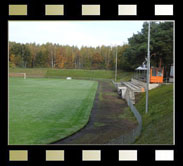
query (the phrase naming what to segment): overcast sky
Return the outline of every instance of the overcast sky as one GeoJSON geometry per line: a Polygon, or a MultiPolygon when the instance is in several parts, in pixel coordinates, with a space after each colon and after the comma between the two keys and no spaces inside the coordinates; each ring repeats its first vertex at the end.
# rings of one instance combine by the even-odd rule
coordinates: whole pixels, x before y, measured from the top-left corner
{"type": "Polygon", "coordinates": [[[13,41],[21,43],[32,43],[34,42],[38,44],[42,44],[48,42],[57,43],[63,45],[68,45],[72,46],[72,45],[80,47],[83,46],[90,46],[94,47],[104,45],[122,45],[128,42],[128,38],[134,34],[141,31],[142,27],[143,21],[9,21],[9,41],[13,41]]]}

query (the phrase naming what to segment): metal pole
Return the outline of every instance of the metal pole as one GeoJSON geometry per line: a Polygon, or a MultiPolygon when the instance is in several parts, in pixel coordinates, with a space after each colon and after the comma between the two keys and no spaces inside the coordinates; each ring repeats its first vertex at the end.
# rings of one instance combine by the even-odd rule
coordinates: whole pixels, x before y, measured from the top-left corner
{"type": "Polygon", "coordinates": [[[116,61],[115,74],[115,83],[117,79],[117,50],[118,52],[117,47],[116,45],[116,61]]]}
{"type": "Polygon", "coordinates": [[[148,113],[148,98],[149,84],[149,80],[150,66],[150,23],[149,21],[148,32],[148,43],[147,58],[147,79],[146,83],[147,81],[146,88],[146,113],[148,113]]]}

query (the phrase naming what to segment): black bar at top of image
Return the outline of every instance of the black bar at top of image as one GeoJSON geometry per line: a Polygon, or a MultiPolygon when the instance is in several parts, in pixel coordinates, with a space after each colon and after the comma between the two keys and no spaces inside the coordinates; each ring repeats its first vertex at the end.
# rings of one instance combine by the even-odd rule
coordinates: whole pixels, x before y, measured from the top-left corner
{"type": "Polygon", "coordinates": [[[43,2],[39,1],[33,1],[29,0],[28,7],[28,17],[31,16],[31,17],[34,16],[32,17],[40,16],[38,17],[44,16],[44,7],[43,2]]]}
{"type": "Polygon", "coordinates": [[[154,9],[155,4],[174,4],[175,1],[171,0],[165,0],[167,1],[161,0],[162,1],[152,0],[145,1],[139,0],[115,0],[111,1],[101,0],[19,0],[21,1],[13,0],[9,0],[9,4],[27,4],[28,6],[28,15],[26,16],[9,16],[10,19],[15,19],[40,20],[132,20],[162,20],[160,19],[169,20],[173,20],[175,16],[155,16],[154,9]],[[62,16],[46,16],[45,13],[45,5],[47,5],[48,4],[63,4],[64,6],[64,15],[62,16]],[[137,15],[135,16],[118,16],[118,5],[120,5],[121,4],[123,5],[128,4],[132,4],[137,5],[137,15]],[[100,5],[100,16],[82,16],[82,4],[87,4],[85,5],[95,4],[100,5]]]}
{"type": "Polygon", "coordinates": [[[8,0],[8,3],[11,4],[25,4],[30,3],[28,2],[33,0],[8,0]]]}

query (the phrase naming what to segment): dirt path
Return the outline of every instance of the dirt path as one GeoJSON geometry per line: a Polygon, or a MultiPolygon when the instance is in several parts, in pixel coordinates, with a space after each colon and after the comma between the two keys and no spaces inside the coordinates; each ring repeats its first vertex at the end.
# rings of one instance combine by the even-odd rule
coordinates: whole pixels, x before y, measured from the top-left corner
{"type": "Polygon", "coordinates": [[[134,128],[138,125],[137,124],[135,120],[130,120],[130,118],[126,117],[124,119],[124,111],[126,107],[128,107],[126,103],[121,99],[118,96],[112,83],[108,81],[99,81],[99,84],[96,96],[88,124],[82,129],[78,132],[62,140],[58,141],[53,144],[106,144],[115,139],[129,132],[134,128]]]}

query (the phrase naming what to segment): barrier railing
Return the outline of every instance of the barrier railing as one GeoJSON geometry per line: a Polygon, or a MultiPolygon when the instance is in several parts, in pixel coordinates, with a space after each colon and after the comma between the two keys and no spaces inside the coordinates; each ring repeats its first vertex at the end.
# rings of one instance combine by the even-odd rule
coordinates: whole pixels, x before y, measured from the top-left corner
{"type": "Polygon", "coordinates": [[[134,115],[138,123],[138,125],[128,133],[125,134],[115,139],[114,139],[107,144],[133,144],[137,138],[141,135],[142,125],[142,118],[140,114],[131,101],[129,97],[127,100],[128,107],[129,106],[131,111],[134,115]]]}
{"type": "Polygon", "coordinates": [[[140,114],[134,106],[130,100],[128,100],[128,104],[130,108],[137,120],[138,124],[135,128],[128,133],[123,135],[122,135],[116,139],[114,139],[110,142],[107,144],[133,144],[138,137],[140,136],[142,128],[142,119],[140,114]]]}

